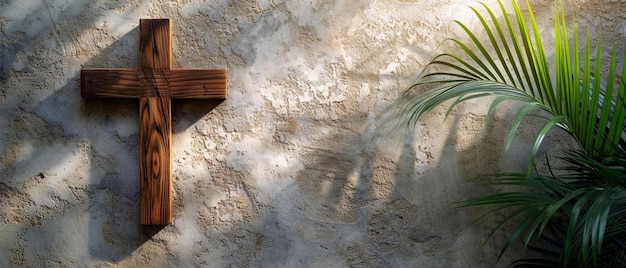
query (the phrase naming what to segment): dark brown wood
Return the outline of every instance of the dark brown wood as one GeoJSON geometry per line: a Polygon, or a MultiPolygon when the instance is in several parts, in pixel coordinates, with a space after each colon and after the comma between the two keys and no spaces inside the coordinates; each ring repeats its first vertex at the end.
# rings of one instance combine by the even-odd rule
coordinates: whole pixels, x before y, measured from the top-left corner
{"type": "Polygon", "coordinates": [[[140,96],[159,97],[168,97],[174,99],[192,98],[195,99],[224,99],[226,96],[226,70],[220,69],[83,69],[81,72],[81,94],[83,98],[139,98],[140,96]]]}
{"type": "Polygon", "coordinates": [[[140,103],[140,180],[141,224],[154,225],[166,225],[172,222],[171,139],[171,98],[213,99],[226,99],[227,72],[221,69],[172,69],[171,48],[171,21],[167,19],[140,19],[140,69],[82,69],[81,74],[81,97],[86,98],[138,98],[140,103]]]}
{"type": "Polygon", "coordinates": [[[140,19],[140,44],[139,67],[145,69],[156,69],[160,68],[167,69],[171,69],[171,21],[170,19],[140,19]]]}
{"type": "Polygon", "coordinates": [[[140,102],[140,183],[141,224],[158,225],[170,224],[172,218],[172,209],[171,152],[170,148],[171,140],[171,102],[169,98],[149,97],[141,97],[140,102]]]}
{"type": "MultiPolygon", "coordinates": [[[[144,84],[144,88],[150,89],[157,93],[157,97],[147,96],[141,96],[139,113],[140,119],[140,201],[141,205],[140,220],[142,224],[159,225],[169,224],[172,219],[172,199],[171,160],[171,100],[166,96],[159,96],[158,92],[167,92],[169,88],[158,80],[168,80],[164,79],[154,79],[150,81],[141,81],[153,83],[144,84]]],[[[140,49],[139,58],[141,73],[162,73],[162,70],[171,70],[171,20],[163,19],[156,20],[140,20],[140,49]]]]}

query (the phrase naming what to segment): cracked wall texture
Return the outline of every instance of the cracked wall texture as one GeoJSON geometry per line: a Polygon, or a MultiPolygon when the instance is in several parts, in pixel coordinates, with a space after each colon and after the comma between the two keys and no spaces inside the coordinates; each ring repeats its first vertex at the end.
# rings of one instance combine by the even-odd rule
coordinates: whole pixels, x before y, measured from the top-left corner
{"type": "MultiPolygon", "coordinates": [[[[148,267],[492,267],[504,237],[479,247],[497,218],[465,228],[481,209],[451,209],[450,203],[493,190],[476,184],[478,174],[525,169],[528,139],[534,132],[530,121],[510,151],[502,150],[508,117],[505,110],[483,136],[484,103],[479,101],[459,107],[456,115],[444,122],[441,109],[421,123],[410,136],[393,120],[392,105],[440,48],[443,39],[461,34],[451,21],[457,19],[478,27],[467,5],[477,6],[476,2],[461,0],[363,0],[359,1],[289,0],[176,0],[168,1],[2,0],[0,10],[0,267],[148,267]],[[229,98],[223,102],[185,100],[173,102],[173,150],[174,222],[163,228],[139,226],[138,103],[134,100],[82,100],[79,93],[80,68],[138,67],[138,18],[172,17],[174,68],[227,68],[229,73],[229,98]]],[[[626,33],[626,5],[620,0],[567,0],[569,12],[576,15],[581,26],[588,26],[594,41],[601,31],[606,40],[623,40],[626,33]]],[[[553,0],[531,1],[546,35],[550,33],[553,0]]],[[[516,249],[505,256],[500,266],[526,254],[516,249]]]]}

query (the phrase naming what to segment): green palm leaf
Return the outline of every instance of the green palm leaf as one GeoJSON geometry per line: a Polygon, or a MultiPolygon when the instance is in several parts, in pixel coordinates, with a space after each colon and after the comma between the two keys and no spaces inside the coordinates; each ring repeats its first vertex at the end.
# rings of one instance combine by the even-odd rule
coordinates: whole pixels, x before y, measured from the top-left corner
{"type": "MultiPolygon", "coordinates": [[[[450,100],[454,100],[448,111],[447,115],[460,103],[477,97],[494,96],[501,97],[492,103],[488,116],[490,118],[496,106],[507,100],[525,103],[512,123],[511,134],[515,131],[525,117],[535,110],[542,110],[551,118],[536,135],[535,149],[552,126],[561,127],[573,136],[581,148],[591,155],[595,155],[612,150],[622,139],[626,110],[623,104],[626,97],[626,83],[622,80],[618,87],[614,88],[617,67],[615,52],[610,59],[607,86],[603,87],[593,74],[601,72],[601,41],[595,54],[596,66],[591,66],[592,56],[588,37],[585,43],[585,54],[582,67],[578,52],[577,31],[574,22],[572,41],[570,45],[565,12],[557,6],[555,14],[555,56],[554,69],[549,66],[538,27],[528,0],[529,18],[524,17],[519,6],[513,1],[514,16],[509,15],[503,4],[499,2],[504,24],[501,24],[492,10],[483,3],[487,16],[483,16],[477,9],[472,8],[490,42],[482,42],[472,30],[461,22],[454,21],[469,36],[469,42],[450,38],[462,54],[442,53],[426,66],[433,71],[427,73],[405,93],[405,102],[403,112],[407,118],[411,128],[424,116],[438,106],[450,100]],[[435,89],[419,95],[416,89],[427,85],[436,85],[435,89]]],[[[537,150],[532,150],[530,161],[531,167],[537,150]]],[[[506,145],[510,144],[515,135],[508,135],[506,145]]],[[[626,68],[622,67],[622,77],[626,77],[626,68]]]]}
{"type": "Polygon", "coordinates": [[[506,139],[508,149],[521,122],[528,116],[539,116],[546,120],[538,130],[529,157],[528,173],[497,174],[490,186],[514,186],[520,190],[510,191],[483,196],[459,203],[459,207],[476,206],[492,206],[491,210],[475,221],[503,211],[508,216],[495,227],[488,240],[508,223],[516,223],[515,227],[508,237],[499,257],[519,238],[530,248],[537,248],[528,244],[534,239],[545,237],[548,226],[559,226],[562,236],[553,243],[559,243],[558,260],[525,260],[517,263],[544,265],[550,263],[565,267],[572,265],[589,267],[615,265],[626,265],[626,150],[626,54],[619,65],[614,48],[608,63],[602,62],[602,42],[592,51],[587,33],[581,58],[576,25],[573,20],[569,29],[563,5],[555,5],[554,22],[554,63],[549,63],[536,20],[527,0],[528,19],[516,2],[512,1],[513,11],[509,13],[501,1],[498,2],[501,19],[487,5],[480,3],[484,12],[471,8],[480,22],[480,30],[486,32],[487,43],[480,39],[478,34],[461,22],[455,21],[467,36],[467,42],[455,38],[448,40],[458,47],[458,53],[446,52],[437,56],[426,66],[427,72],[405,92],[402,108],[408,127],[414,127],[421,119],[435,108],[445,103],[449,104],[446,117],[460,104],[471,99],[491,97],[486,121],[492,117],[498,106],[508,101],[520,103],[506,139]],[[561,127],[577,141],[577,150],[560,157],[569,164],[558,176],[551,170],[549,176],[531,172],[537,152],[543,140],[554,127],[561,127]],[[602,84],[600,75],[604,65],[608,66],[607,81],[602,84]],[[419,92],[422,87],[431,88],[424,92],[419,92]],[[616,75],[621,66],[621,76],[616,75]],[[565,219],[564,224],[554,224],[565,219]]]}
{"type": "Polygon", "coordinates": [[[514,240],[521,239],[526,246],[532,239],[542,236],[546,228],[555,218],[569,218],[560,253],[560,265],[566,267],[575,259],[581,266],[595,266],[603,263],[602,259],[605,258],[608,245],[621,245],[621,257],[626,259],[626,223],[626,151],[620,149],[618,156],[603,157],[599,160],[590,157],[581,151],[565,155],[561,158],[572,164],[562,176],[545,176],[537,174],[515,173],[495,175],[497,179],[488,184],[494,186],[515,186],[522,187],[517,191],[510,191],[483,196],[458,203],[458,207],[477,206],[493,206],[491,210],[476,220],[478,221],[498,212],[506,212],[506,217],[493,231],[490,238],[507,223],[522,219],[510,234],[499,256],[500,258],[514,240]]]}

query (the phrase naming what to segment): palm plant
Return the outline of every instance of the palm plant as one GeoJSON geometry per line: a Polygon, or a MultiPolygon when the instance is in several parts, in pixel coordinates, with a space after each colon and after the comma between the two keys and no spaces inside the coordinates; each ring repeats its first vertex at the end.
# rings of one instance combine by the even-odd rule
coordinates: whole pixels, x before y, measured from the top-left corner
{"type": "MultiPolygon", "coordinates": [[[[497,193],[461,202],[461,206],[495,205],[495,208],[481,218],[493,213],[510,209],[505,219],[495,229],[499,229],[511,220],[519,220],[514,232],[510,234],[500,255],[520,236],[526,246],[534,237],[543,237],[553,243],[559,249],[546,257],[557,258],[556,266],[606,267],[617,266],[622,267],[626,265],[626,153],[623,149],[615,149],[620,151],[610,156],[593,158],[581,151],[566,154],[560,157],[570,163],[565,173],[557,176],[552,173],[545,175],[533,173],[528,174],[512,173],[496,175],[496,179],[489,184],[500,186],[520,186],[522,190],[497,193]],[[554,233],[546,234],[545,230],[551,226],[554,233]]],[[[551,263],[543,259],[532,262],[528,260],[519,261],[527,266],[531,263],[544,267],[551,263]]],[[[547,249],[535,248],[545,252],[547,249]]]]}
{"type": "MultiPolygon", "coordinates": [[[[557,241],[558,266],[576,265],[581,266],[607,265],[606,256],[626,258],[626,157],[625,149],[626,89],[626,57],[621,60],[621,75],[618,76],[617,50],[613,49],[608,63],[601,62],[602,48],[601,40],[593,52],[587,33],[583,48],[579,47],[578,34],[575,21],[568,25],[563,5],[556,3],[554,17],[554,61],[550,64],[543,46],[542,38],[531,7],[527,0],[528,19],[524,16],[520,7],[512,0],[513,11],[510,16],[500,0],[499,8],[502,13],[500,21],[488,6],[481,3],[484,12],[471,8],[481,24],[488,42],[484,42],[462,22],[454,21],[468,35],[468,43],[458,39],[449,39],[461,53],[443,53],[435,57],[427,66],[428,72],[422,75],[416,84],[407,90],[402,111],[411,126],[415,125],[422,117],[441,104],[451,101],[446,116],[459,104],[472,99],[492,96],[487,118],[491,118],[497,107],[505,101],[520,102],[505,143],[508,149],[521,122],[529,115],[538,116],[545,120],[538,130],[529,157],[529,169],[527,173],[498,174],[491,184],[522,186],[523,190],[502,192],[461,202],[460,206],[497,205],[481,218],[500,211],[508,211],[508,216],[495,228],[494,232],[513,219],[521,219],[500,253],[500,258],[513,241],[520,237],[527,247],[531,240],[545,235],[548,226],[560,226],[564,237],[557,241]],[[567,162],[568,168],[557,175],[550,168],[550,174],[537,174],[532,167],[540,144],[553,127],[559,127],[571,135],[577,143],[575,150],[560,157],[567,162]],[[606,83],[601,83],[603,70],[608,70],[606,83]],[[418,92],[421,87],[432,88],[423,93],[418,92]]],[[[543,261],[535,264],[545,265],[543,261]]]]}

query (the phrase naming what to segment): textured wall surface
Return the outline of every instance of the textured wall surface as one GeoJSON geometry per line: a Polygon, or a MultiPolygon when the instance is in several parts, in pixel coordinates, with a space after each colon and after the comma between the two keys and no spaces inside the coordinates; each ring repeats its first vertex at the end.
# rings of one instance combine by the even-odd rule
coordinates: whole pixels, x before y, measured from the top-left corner
{"type": "MultiPolygon", "coordinates": [[[[500,236],[481,248],[493,220],[464,228],[481,211],[451,209],[449,204],[489,190],[474,182],[479,174],[524,168],[528,143],[522,138],[535,132],[524,132],[509,152],[501,150],[508,117],[502,115],[483,139],[484,104],[461,106],[456,116],[445,121],[439,112],[423,121],[412,136],[397,128],[389,110],[403,90],[411,84],[445,38],[461,33],[451,22],[454,18],[478,26],[467,6],[477,4],[466,0],[372,0],[350,1],[300,0],[175,0],[169,1],[1,0],[0,13],[0,266],[55,267],[107,266],[132,267],[492,267],[502,240],[500,236]],[[163,228],[139,226],[138,103],[134,100],[82,100],[79,93],[80,68],[138,67],[138,18],[172,17],[174,68],[227,68],[229,73],[229,98],[223,102],[185,100],[173,102],[173,148],[174,222],[163,228]]],[[[565,0],[583,25],[590,25],[594,40],[601,29],[606,39],[624,40],[626,6],[622,0],[565,0]]],[[[531,1],[549,35],[552,15],[552,0],[531,1]]],[[[506,256],[501,265],[524,253],[515,251],[506,256]]]]}

